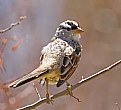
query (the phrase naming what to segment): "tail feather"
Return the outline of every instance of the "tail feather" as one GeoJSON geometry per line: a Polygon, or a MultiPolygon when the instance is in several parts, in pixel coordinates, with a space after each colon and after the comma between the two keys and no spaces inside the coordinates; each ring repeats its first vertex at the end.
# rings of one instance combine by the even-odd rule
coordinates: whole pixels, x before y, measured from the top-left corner
{"type": "Polygon", "coordinates": [[[38,69],[35,69],[34,71],[26,75],[25,75],[22,77],[14,81],[8,85],[8,87],[12,87],[15,88],[29,82],[33,80],[38,78],[43,79],[39,76],[41,76],[46,73],[48,72],[46,71],[42,72],[38,69]]]}

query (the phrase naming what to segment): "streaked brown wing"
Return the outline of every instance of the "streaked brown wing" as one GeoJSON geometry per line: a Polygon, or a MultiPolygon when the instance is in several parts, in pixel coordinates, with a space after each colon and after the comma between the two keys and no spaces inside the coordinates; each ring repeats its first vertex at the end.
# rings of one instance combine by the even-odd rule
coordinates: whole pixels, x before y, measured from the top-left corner
{"type": "Polygon", "coordinates": [[[61,71],[60,80],[58,82],[56,86],[59,87],[66,81],[71,77],[78,65],[79,59],[80,61],[81,53],[81,48],[79,45],[75,50],[72,55],[69,56],[65,56],[63,60],[63,65],[61,67],[61,71]]]}

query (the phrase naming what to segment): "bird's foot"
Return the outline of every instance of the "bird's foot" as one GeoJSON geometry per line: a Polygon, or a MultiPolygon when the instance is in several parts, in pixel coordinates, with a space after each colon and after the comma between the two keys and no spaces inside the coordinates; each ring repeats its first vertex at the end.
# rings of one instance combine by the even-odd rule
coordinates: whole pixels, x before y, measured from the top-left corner
{"type": "Polygon", "coordinates": [[[49,94],[46,94],[47,103],[50,104],[54,105],[53,104],[53,101],[50,96],[49,94]]]}
{"type": "Polygon", "coordinates": [[[69,97],[72,97],[78,101],[79,102],[83,102],[78,99],[80,98],[78,98],[73,95],[72,86],[72,85],[67,82],[66,81],[67,86],[67,90],[69,95],[71,96],[69,97]]]}

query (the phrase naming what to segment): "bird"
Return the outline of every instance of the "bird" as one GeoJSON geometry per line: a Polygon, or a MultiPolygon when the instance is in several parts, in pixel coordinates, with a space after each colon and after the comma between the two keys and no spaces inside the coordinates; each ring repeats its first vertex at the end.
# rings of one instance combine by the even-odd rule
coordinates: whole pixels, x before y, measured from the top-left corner
{"type": "Polygon", "coordinates": [[[8,87],[12,87],[15,88],[27,83],[33,80],[37,79],[41,81],[42,80],[44,80],[46,84],[46,98],[49,98],[49,95],[48,84],[55,85],[58,87],[59,87],[65,83],[72,75],[75,71],[78,65],[81,58],[82,48],[82,46],[80,42],[81,37],[81,33],[84,32],[84,31],[75,20],[65,20],[64,22],[60,23],[60,24],[56,30],[55,34],[47,45],[42,48],[40,59],[40,65],[36,69],[29,73],[15,80],[8,85],[8,87]]]}

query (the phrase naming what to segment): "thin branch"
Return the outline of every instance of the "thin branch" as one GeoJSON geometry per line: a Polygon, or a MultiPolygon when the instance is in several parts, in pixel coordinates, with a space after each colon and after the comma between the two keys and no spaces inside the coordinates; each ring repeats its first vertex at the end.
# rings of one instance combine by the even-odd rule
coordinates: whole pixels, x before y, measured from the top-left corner
{"type": "Polygon", "coordinates": [[[11,24],[10,26],[5,29],[1,30],[0,29],[0,33],[4,33],[10,30],[14,27],[20,24],[26,17],[27,16],[22,16],[24,17],[20,17],[19,19],[20,20],[16,22],[11,24]]]}
{"type": "Polygon", "coordinates": [[[117,105],[118,110],[120,110],[120,107],[118,103],[115,103],[116,107],[117,105]]]}
{"type": "MultiPolygon", "coordinates": [[[[115,67],[119,65],[121,62],[121,60],[118,61],[104,69],[86,78],[81,78],[83,79],[74,85],[72,85],[71,89],[73,90],[77,88],[83,84],[84,84],[90,80],[94,79],[94,78],[98,77],[98,76],[103,74],[115,67]]],[[[49,100],[45,98],[42,99],[40,99],[35,102],[35,103],[25,106],[21,108],[16,109],[18,110],[29,110],[34,109],[40,105],[47,102],[49,100]]],[[[54,95],[51,95],[50,97],[51,99],[55,99],[62,96],[69,95],[69,93],[67,89],[63,90],[63,91],[58,93],[54,95]]]]}
{"type": "Polygon", "coordinates": [[[8,39],[4,37],[0,37],[0,44],[1,42],[0,51],[0,68],[1,72],[5,71],[6,73],[6,69],[4,63],[3,55],[6,45],[8,41],[8,39]]]}
{"type": "Polygon", "coordinates": [[[34,88],[37,94],[39,99],[41,99],[41,97],[37,88],[33,82],[33,84],[34,88]]]}

